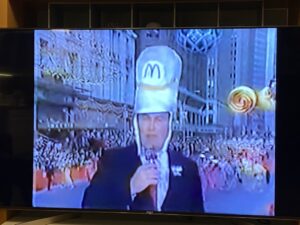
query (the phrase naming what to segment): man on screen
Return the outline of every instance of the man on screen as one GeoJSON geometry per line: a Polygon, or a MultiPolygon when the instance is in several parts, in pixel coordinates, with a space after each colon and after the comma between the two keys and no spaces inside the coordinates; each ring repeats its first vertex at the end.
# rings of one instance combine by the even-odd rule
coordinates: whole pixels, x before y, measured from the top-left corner
{"type": "Polygon", "coordinates": [[[197,167],[195,163],[180,153],[169,150],[169,144],[172,134],[172,118],[177,108],[177,98],[182,66],[182,60],[174,50],[166,46],[152,46],[143,50],[137,60],[136,65],[136,86],[133,121],[135,134],[135,143],[127,147],[106,151],[101,159],[99,168],[92,180],[90,186],[86,189],[82,203],[83,208],[126,210],[135,210],[181,212],[195,212],[200,213],[204,211],[203,206],[201,183],[197,167]]]}

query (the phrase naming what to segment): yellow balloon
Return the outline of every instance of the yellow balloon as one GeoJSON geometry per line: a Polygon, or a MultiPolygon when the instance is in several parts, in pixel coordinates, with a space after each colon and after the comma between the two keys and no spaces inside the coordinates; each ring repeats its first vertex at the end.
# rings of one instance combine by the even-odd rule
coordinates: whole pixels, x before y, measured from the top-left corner
{"type": "Polygon", "coordinates": [[[239,86],[231,91],[229,94],[228,99],[228,105],[231,110],[235,112],[242,113],[246,113],[250,112],[256,107],[257,101],[257,96],[254,90],[249,87],[245,86],[239,86]]]}
{"type": "Polygon", "coordinates": [[[270,88],[268,87],[266,87],[257,93],[258,98],[257,107],[258,108],[264,110],[275,110],[275,100],[273,98],[272,92],[270,88]]]}

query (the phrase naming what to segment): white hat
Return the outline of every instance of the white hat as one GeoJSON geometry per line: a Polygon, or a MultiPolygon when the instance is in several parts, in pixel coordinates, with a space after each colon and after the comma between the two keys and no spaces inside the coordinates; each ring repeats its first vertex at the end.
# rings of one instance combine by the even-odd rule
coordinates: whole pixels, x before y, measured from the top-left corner
{"type": "Polygon", "coordinates": [[[178,54],[171,48],[167,46],[154,46],[144,49],[140,54],[136,63],[136,83],[135,104],[134,109],[135,113],[144,113],[167,112],[175,112],[177,108],[177,102],[178,90],[182,67],[182,61],[178,54]]]}
{"type": "Polygon", "coordinates": [[[170,112],[169,125],[169,132],[162,148],[162,152],[166,151],[171,138],[172,131],[171,129],[172,115],[177,109],[177,102],[178,90],[182,67],[182,61],[176,51],[167,46],[152,46],[144,49],[140,54],[136,62],[136,86],[134,110],[135,114],[133,122],[138,149],[138,154],[141,155],[141,146],[139,130],[137,120],[137,114],[142,113],[149,113],[170,112]]]}

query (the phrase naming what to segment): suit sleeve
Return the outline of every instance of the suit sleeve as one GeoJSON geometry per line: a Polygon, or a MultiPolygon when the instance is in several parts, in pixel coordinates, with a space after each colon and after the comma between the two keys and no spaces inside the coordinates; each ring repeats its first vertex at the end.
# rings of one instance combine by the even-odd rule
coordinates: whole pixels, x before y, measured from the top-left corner
{"type": "Polygon", "coordinates": [[[84,194],[82,205],[83,208],[98,209],[104,209],[127,210],[128,206],[131,202],[130,190],[129,183],[129,179],[127,175],[125,170],[120,166],[124,165],[116,154],[107,154],[102,157],[100,161],[98,166],[98,170],[84,194]]]}
{"type": "Polygon", "coordinates": [[[195,163],[193,163],[192,170],[194,184],[192,186],[193,190],[192,191],[193,194],[192,199],[192,207],[191,211],[197,213],[203,213],[204,211],[203,199],[203,195],[201,181],[197,166],[195,163]]]}

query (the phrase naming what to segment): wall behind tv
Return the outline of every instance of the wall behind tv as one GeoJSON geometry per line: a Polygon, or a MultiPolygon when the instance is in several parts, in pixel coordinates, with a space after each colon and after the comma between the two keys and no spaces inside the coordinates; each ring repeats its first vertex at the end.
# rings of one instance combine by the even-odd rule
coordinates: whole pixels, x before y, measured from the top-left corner
{"type": "Polygon", "coordinates": [[[300,2],[297,0],[198,0],[179,1],[165,0],[138,0],[118,1],[114,0],[110,1],[100,0],[55,0],[2,0],[0,3],[0,27],[53,28],[95,28],[116,27],[120,28],[139,27],[145,27],[151,22],[157,22],[163,27],[192,27],[199,26],[203,27],[250,26],[287,26],[300,24],[300,2]]]}

